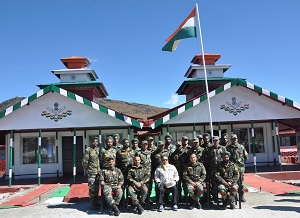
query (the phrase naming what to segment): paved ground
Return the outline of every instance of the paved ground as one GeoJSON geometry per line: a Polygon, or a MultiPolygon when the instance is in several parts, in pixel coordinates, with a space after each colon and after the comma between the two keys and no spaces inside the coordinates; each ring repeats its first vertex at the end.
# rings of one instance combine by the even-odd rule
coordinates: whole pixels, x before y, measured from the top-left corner
{"type": "MultiPolygon", "coordinates": [[[[230,218],[234,217],[245,218],[249,217],[253,218],[254,215],[260,218],[269,217],[281,218],[286,217],[300,217],[300,193],[296,194],[285,194],[277,195],[250,187],[249,192],[244,195],[248,201],[242,204],[242,209],[238,209],[233,210],[227,209],[226,211],[218,210],[217,205],[213,205],[210,209],[199,210],[195,209],[191,211],[185,209],[184,205],[180,205],[180,209],[176,212],[169,210],[165,210],[164,212],[160,213],[156,211],[145,211],[142,217],[150,218],[160,216],[166,217],[167,216],[171,216],[174,218],[186,216],[187,217],[215,217],[230,218]]],[[[69,181],[66,181],[55,188],[33,200],[37,203],[26,207],[11,208],[9,209],[0,209],[0,217],[49,217],[94,217],[98,216],[105,217],[109,217],[107,213],[102,215],[100,212],[89,210],[89,204],[87,201],[72,203],[57,202],[49,200],[48,196],[64,186],[68,185],[69,181]]],[[[28,186],[28,189],[25,189],[19,193],[21,195],[28,192],[35,187],[31,185],[36,183],[36,179],[32,181],[35,182],[28,186]]],[[[121,213],[120,217],[137,217],[138,215],[131,213],[121,213]]],[[[263,170],[263,168],[259,168],[258,172],[276,171],[269,168],[263,170]]],[[[14,181],[21,186],[25,187],[24,181],[14,181]]],[[[293,168],[289,168],[289,170],[299,171],[299,166],[294,166],[293,168]]],[[[253,169],[247,169],[248,172],[253,172],[253,169]]],[[[18,187],[16,183],[14,187],[18,187]]]]}

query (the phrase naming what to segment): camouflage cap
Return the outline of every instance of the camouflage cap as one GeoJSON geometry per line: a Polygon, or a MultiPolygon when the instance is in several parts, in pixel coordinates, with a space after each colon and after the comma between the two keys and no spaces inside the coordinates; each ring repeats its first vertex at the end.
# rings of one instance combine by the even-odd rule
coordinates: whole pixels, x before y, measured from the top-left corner
{"type": "Polygon", "coordinates": [[[119,140],[120,138],[119,134],[113,134],[113,139],[115,139],[117,137],[119,140]]]}
{"type": "Polygon", "coordinates": [[[196,138],[203,139],[203,137],[201,134],[196,136],[198,137],[196,138]]]}
{"type": "Polygon", "coordinates": [[[164,145],[164,142],[162,141],[158,141],[158,146],[163,145],[164,145]]]}
{"type": "Polygon", "coordinates": [[[199,139],[197,137],[193,139],[193,142],[199,142],[199,139]]]}
{"type": "Polygon", "coordinates": [[[219,137],[218,136],[214,136],[213,139],[214,140],[219,140],[219,137]]]}
{"type": "Polygon", "coordinates": [[[151,136],[147,136],[149,137],[146,139],[150,140],[154,140],[155,139],[151,136]]]}
{"type": "Polygon", "coordinates": [[[141,143],[141,145],[143,145],[147,144],[148,146],[148,141],[147,140],[143,140],[141,143]]]}
{"type": "Polygon", "coordinates": [[[237,135],[236,134],[232,134],[231,137],[232,138],[237,138],[237,135]]]}
{"type": "Polygon", "coordinates": [[[187,141],[188,139],[188,137],[186,136],[182,136],[182,140],[186,139],[187,141]]]}

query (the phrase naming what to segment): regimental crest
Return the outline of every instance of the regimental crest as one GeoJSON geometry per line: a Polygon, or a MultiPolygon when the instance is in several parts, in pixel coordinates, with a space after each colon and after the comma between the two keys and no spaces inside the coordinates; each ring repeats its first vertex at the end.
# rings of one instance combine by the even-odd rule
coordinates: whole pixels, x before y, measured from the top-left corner
{"type": "Polygon", "coordinates": [[[62,118],[72,114],[72,110],[66,110],[66,107],[64,106],[61,108],[59,108],[59,105],[56,101],[54,104],[54,108],[47,107],[46,110],[48,111],[42,111],[41,115],[51,119],[52,120],[56,122],[62,119],[62,118]]]}
{"type": "Polygon", "coordinates": [[[223,110],[228,111],[228,112],[233,114],[235,116],[239,113],[240,113],[245,110],[250,108],[248,107],[251,105],[247,104],[243,104],[242,100],[241,102],[240,100],[237,104],[237,100],[236,97],[233,97],[231,98],[232,102],[228,102],[227,100],[226,105],[225,104],[220,106],[220,109],[223,110]]]}

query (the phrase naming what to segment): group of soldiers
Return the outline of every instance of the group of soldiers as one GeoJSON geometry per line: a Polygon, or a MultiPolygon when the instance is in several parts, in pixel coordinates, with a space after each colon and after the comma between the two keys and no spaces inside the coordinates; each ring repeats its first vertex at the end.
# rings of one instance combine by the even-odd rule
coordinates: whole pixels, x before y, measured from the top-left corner
{"type": "MultiPolygon", "coordinates": [[[[188,137],[184,136],[174,144],[172,144],[172,135],[166,134],[163,141],[154,142],[154,138],[150,136],[146,140],[140,141],[135,138],[131,140],[127,138],[123,138],[120,144],[120,138],[118,134],[106,137],[104,146],[100,150],[98,138],[93,138],[92,142],[85,152],[82,163],[88,178],[89,196],[91,204],[91,209],[96,210],[100,207],[98,200],[99,184],[102,188],[102,192],[107,203],[112,208],[111,213],[118,217],[120,213],[118,206],[122,198],[125,187],[128,189],[128,195],[138,214],[142,214],[145,208],[143,208],[151,193],[153,181],[155,181],[158,188],[160,187],[160,179],[158,178],[158,171],[169,169],[167,166],[172,166],[178,175],[178,179],[173,180],[178,195],[179,201],[183,201],[181,193],[184,189],[184,194],[189,196],[189,209],[197,208],[201,208],[200,200],[203,194],[204,189],[210,189],[212,200],[218,201],[218,192],[222,197],[223,203],[221,209],[226,209],[227,205],[233,210],[235,206],[234,201],[239,190],[240,192],[241,201],[245,202],[243,187],[245,165],[248,155],[243,145],[238,143],[238,139],[236,134],[231,134],[231,142],[229,142],[229,135],[226,133],[222,135],[221,140],[215,135],[211,141],[210,134],[206,133],[192,139],[191,146],[188,137]]],[[[176,199],[172,208],[176,211],[178,209],[176,199]]],[[[160,199],[158,211],[164,210],[160,199]]]]}

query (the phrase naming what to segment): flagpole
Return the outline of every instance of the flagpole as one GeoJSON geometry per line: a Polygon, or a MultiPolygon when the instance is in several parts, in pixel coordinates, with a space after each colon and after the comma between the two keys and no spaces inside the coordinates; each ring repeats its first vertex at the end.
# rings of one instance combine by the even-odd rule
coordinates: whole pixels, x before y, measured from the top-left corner
{"type": "Polygon", "coordinates": [[[208,106],[209,114],[210,125],[211,137],[213,137],[213,131],[212,118],[211,109],[209,93],[208,88],[207,76],[205,60],[204,55],[204,50],[202,38],[202,33],[201,29],[199,13],[198,9],[198,5],[196,2],[196,9],[198,21],[198,25],[200,40],[201,47],[202,53],[203,69],[204,67],[205,82],[207,97],[208,106]]]}

